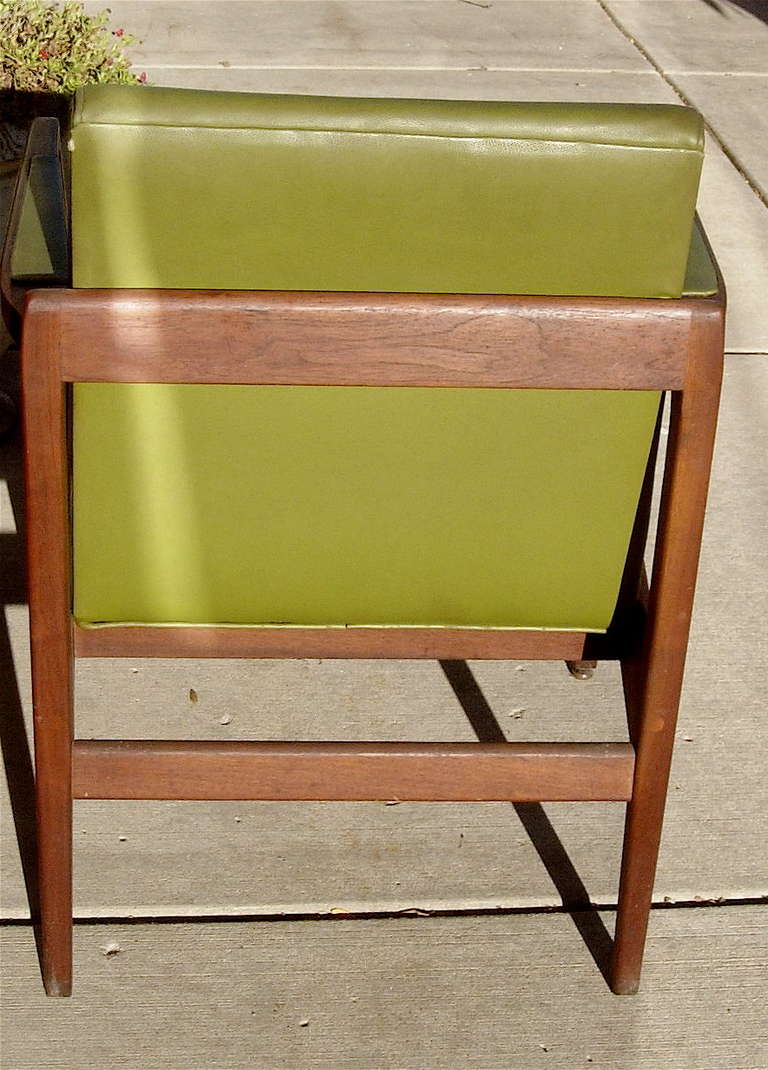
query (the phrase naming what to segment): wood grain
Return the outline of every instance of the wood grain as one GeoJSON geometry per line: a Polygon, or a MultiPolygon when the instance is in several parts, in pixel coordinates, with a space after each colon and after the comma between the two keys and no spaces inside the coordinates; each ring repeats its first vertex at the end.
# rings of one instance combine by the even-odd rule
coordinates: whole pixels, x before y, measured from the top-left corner
{"type": "Polygon", "coordinates": [[[630,744],[486,743],[317,743],[81,740],[74,743],[73,795],[77,798],[147,799],[290,800],[539,801],[627,800],[631,793],[634,753],[630,744]]]}
{"type": "Polygon", "coordinates": [[[314,658],[475,659],[496,660],[579,660],[584,647],[585,633],[488,629],[336,627],[318,628],[289,627],[121,626],[82,628],[74,625],[74,650],[77,657],[275,658],[291,657],[314,658]]]}
{"type": "Polygon", "coordinates": [[[58,290],[34,295],[38,309],[52,308],[60,318],[63,348],[62,377],[71,381],[536,388],[664,390],[681,388],[692,315],[707,299],[682,300],[505,296],[132,290],[58,290]]]}

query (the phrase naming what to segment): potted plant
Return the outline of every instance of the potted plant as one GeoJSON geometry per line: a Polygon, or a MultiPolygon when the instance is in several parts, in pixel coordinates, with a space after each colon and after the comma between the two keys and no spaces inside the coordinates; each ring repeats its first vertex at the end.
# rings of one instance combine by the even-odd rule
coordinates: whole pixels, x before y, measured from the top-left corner
{"type": "MultiPolygon", "coordinates": [[[[81,86],[93,83],[133,83],[146,81],[146,74],[134,75],[125,50],[137,40],[121,28],[109,30],[109,10],[89,15],[78,0],[67,0],[60,4],[34,0],[0,0],[0,247],[5,231],[15,177],[32,120],[40,114],[59,118],[66,139],[71,95],[81,86]]],[[[13,428],[15,408],[7,394],[0,389],[0,439],[13,428]]],[[[12,341],[0,320],[0,356],[12,341]]]]}
{"type": "Polygon", "coordinates": [[[71,95],[83,85],[104,82],[130,83],[146,81],[146,74],[133,74],[125,50],[137,40],[121,28],[110,30],[108,26],[109,10],[93,15],[86,13],[80,0],[68,0],[60,5],[39,0],[0,0],[0,162],[16,161],[22,155],[28,127],[34,117],[41,114],[54,115],[65,121],[71,95]]]}

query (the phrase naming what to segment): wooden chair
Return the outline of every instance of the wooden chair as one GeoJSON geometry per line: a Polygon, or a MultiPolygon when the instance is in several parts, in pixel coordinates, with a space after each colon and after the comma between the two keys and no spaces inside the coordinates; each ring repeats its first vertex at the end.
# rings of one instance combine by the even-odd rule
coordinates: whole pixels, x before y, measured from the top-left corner
{"type": "MultiPolygon", "coordinates": [[[[71,145],[74,284],[32,289],[23,308],[23,373],[29,574],[44,982],[51,996],[71,990],[72,799],[623,800],[627,815],[611,982],[617,994],[638,988],[682,680],[717,412],[723,352],[724,291],[700,227],[691,230],[702,143],[698,116],[682,108],[340,100],[95,88],[77,99],[71,145]],[[575,667],[607,657],[621,662],[629,727],[626,741],[600,744],[125,741],[74,739],[72,660],[103,657],[559,659],[575,667]],[[257,443],[279,489],[241,487],[227,499],[235,513],[249,493],[269,501],[262,524],[226,519],[208,551],[200,506],[182,502],[176,543],[164,544],[165,507],[182,483],[149,487],[155,475],[188,457],[194,493],[207,494],[230,462],[215,456],[207,490],[193,481],[224,435],[226,457],[257,443]],[[663,392],[672,399],[651,585],[643,565],[663,392]],[[230,527],[247,528],[244,610],[220,573],[215,540],[236,538],[230,527]],[[190,399],[192,433],[158,441],[154,429],[190,399]],[[357,467],[375,465],[383,441],[389,454],[369,476],[392,499],[383,515],[357,467]],[[448,521],[432,514],[457,483],[465,500],[448,521]],[[315,452],[329,452],[324,494],[313,498],[315,452]],[[572,544],[546,543],[538,517],[572,544]],[[379,404],[388,409],[370,443],[365,436],[379,404]],[[125,515],[119,500],[128,481],[139,487],[125,515]],[[231,182],[245,191],[232,221],[231,182]],[[341,464],[351,508],[332,478],[341,464]],[[345,567],[329,566],[338,534],[345,567]],[[312,528],[312,537],[292,543],[295,527],[312,528]],[[385,550],[375,542],[379,525],[389,525],[385,550]],[[523,482],[503,498],[519,467],[523,482]],[[456,434],[445,428],[470,413],[456,434]]],[[[22,312],[12,261],[30,175],[42,162],[55,176],[60,159],[55,122],[42,120],[31,138],[4,258],[5,299],[22,312]]],[[[52,248],[60,251],[65,182],[58,180],[37,195],[39,214],[56,220],[52,248]]]]}

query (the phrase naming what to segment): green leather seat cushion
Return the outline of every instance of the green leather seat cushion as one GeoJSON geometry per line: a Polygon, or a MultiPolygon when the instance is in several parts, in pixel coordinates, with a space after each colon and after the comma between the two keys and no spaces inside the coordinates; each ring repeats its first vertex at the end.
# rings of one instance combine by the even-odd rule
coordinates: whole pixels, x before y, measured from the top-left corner
{"type": "MultiPolygon", "coordinates": [[[[605,629],[613,611],[659,400],[653,393],[81,384],[74,391],[75,615],[83,622],[440,625],[605,629]]],[[[701,122],[688,108],[343,100],[95,87],[79,94],[72,136],[74,285],[679,296],[683,287],[701,154],[701,122]]]]}

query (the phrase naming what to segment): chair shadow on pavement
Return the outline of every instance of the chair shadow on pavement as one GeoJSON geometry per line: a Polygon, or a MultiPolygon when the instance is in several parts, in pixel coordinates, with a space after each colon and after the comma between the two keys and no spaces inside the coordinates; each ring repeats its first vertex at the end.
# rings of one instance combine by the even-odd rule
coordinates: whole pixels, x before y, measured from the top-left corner
{"type": "Polygon", "coordinates": [[[765,23],[768,24],[768,7],[766,7],[765,0],[703,0],[704,4],[715,11],[723,17],[728,17],[730,10],[734,8],[738,8],[765,23]]]}
{"type": "Polygon", "coordinates": [[[0,481],[6,482],[18,533],[0,532],[0,744],[20,859],[31,917],[35,923],[39,918],[39,891],[36,860],[37,850],[35,819],[35,791],[34,770],[30,742],[27,733],[5,607],[26,604],[25,561],[23,527],[23,483],[20,458],[19,432],[0,443],[0,481]]]}
{"type": "MultiPolygon", "coordinates": [[[[549,875],[562,901],[563,910],[570,916],[598,968],[607,982],[612,945],[612,939],[596,908],[592,905],[589,894],[541,804],[537,803],[514,803],[514,809],[549,875]]],[[[444,673],[480,742],[506,742],[506,736],[466,661],[445,660],[440,663],[444,673]]]]}

